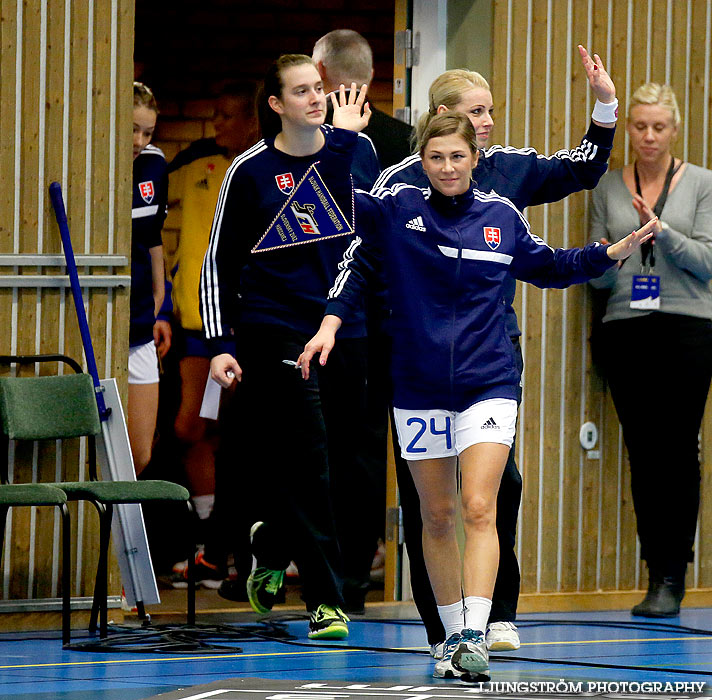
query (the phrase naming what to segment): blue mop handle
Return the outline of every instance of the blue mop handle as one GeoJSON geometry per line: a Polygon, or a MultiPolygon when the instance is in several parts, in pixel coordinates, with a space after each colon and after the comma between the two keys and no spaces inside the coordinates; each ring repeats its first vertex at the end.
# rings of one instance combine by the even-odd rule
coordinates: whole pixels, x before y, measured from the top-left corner
{"type": "Polygon", "coordinates": [[[67,269],[83,346],[89,373],[92,377],[100,419],[104,421],[108,419],[111,410],[106,407],[96,364],[94,352],[80,285],[62,194],[61,185],[57,182],[52,182],[49,187],[49,194],[59,228],[63,246],[67,269]]]}

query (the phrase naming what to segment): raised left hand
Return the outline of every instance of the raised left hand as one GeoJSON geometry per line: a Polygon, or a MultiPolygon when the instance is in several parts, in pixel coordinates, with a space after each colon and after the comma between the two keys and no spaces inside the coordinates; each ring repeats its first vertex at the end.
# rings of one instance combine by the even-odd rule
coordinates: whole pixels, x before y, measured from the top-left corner
{"type": "Polygon", "coordinates": [[[645,242],[653,236],[655,227],[658,221],[658,217],[654,217],[643,226],[619,241],[609,246],[607,253],[610,258],[614,260],[623,260],[627,258],[645,242]]]}
{"type": "Polygon", "coordinates": [[[583,46],[579,44],[578,48],[587,77],[591,88],[596,98],[602,103],[609,103],[613,102],[616,96],[615,86],[611,78],[607,72],[599,55],[595,54],[591,57],[583,46]]]}
{"type": "Polygon", "coordinates": [[[341,84],[339,88],[339,96],[337,101],[336,92],[330,93],[333,109],[332,125],[336,127],[353,131],[359,132],[367,126],[371,115],[370,105],[365,101],[368,86],[364,84],[357,92],[356,83],[351,83],[351,87],[347,98],[345,86],[341,84]]]}

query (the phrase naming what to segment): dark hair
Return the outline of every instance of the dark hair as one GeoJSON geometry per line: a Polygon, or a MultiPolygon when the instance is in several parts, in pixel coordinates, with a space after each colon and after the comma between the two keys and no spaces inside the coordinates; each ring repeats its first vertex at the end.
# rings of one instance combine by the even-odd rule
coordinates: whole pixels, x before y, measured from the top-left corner
{"type": "Polygon", "coordinates": [[[246,119],[252,119],[256,117],[257,104],[256,106],[257,84],[254,82],[243,80],[229,80],[220,83],[213,92],[217,101],[223,98],[233,99],[241,103],[241,108],[243,115],[246,119]]]}
{"type": "Polygon", "coordinates": [[[134,97],[133,102],[134,107],[143,106],[157,113],[159,112],[154,94],[149,87],[139,81],[134,81],[133,86],[133,93],[134,97]]]}
{"type": "Polygon", "coordinates": [[[230,97],[252,101],[254,100],[257,89],[257,83],[245,80],[229,80],[220,83],[214,93],[217,98],[226,97],[230,97]]]}
{"type": "Polygon", "coordinates": [[[455,134],[461,137],[467,144],[473,156],[477,156],[478,152],[475,129],[467,116],[461,113],[453,111],[448,111],[431,117],[420,134],[417,148],[422,158],[428,142],[433,138],[455,134]]]}
{"type": "Polygon", "coordinates": [[[303,54],[283,54],[273,62],[268,70],[263,82],[258,91],[257,100],[257,113],[260,127],[263,137],[274,137],[282,130],[281,118],[270,106],[268,102],[270,96],[275,96],[281,99],[283,90],[282,74],[285,69],[295,66],[308,64],[316,67],[311,58],[303,54]]]}

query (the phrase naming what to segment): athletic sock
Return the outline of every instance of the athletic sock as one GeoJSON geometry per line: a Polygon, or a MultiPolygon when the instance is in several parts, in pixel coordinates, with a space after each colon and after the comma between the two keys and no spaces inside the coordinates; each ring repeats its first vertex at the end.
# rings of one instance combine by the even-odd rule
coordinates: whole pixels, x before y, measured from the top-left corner
{"type": "Polygon", "coordinates": [[[206,494],[208,495],[194,496],[192,499],[195,509],[197,515],[200,520],[207,520],[212,511],[215,499],[215,494],[206,494]]]}
{"type": "Polygon", "coordinates": [[[476,631],[485,632],[491,609],[492,603],[491,599],[475,596],[467,596],[464,600],[464,627],[476,631]]]}
{"type": "Polygon", "coordinates": [[[437,605],[439,615],[445,629],[446,640],[454,633],[458,633],[464,628],[463,615],[463,605],[461,600],[455,603],[447,605],[437,605]]]}

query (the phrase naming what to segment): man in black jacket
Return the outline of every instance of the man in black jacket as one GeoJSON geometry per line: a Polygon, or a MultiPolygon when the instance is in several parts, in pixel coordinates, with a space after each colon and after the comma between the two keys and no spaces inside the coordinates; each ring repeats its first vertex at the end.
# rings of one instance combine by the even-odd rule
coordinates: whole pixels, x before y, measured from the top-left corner
{"type": "MultiPolygon", "coordinates": [[[[330,32],[320,38],[315,44],[312,57],[323,79],[325,92],[337,90],[342,83],[348,88],[354,81],[359,87],[363,84],[370,85],[374,74],[372,50],[364,37],[355,31],[347,29],[339,29],[330,32]]],[[[363,132],[370,137],[374,144],[382,169],[399,162],[410,154],[410,135],[412,130],[409,125],[376,108],[369,96],[372,114],[369,124],[363,132]]]]}

